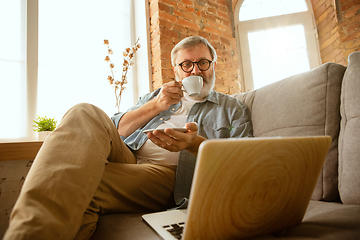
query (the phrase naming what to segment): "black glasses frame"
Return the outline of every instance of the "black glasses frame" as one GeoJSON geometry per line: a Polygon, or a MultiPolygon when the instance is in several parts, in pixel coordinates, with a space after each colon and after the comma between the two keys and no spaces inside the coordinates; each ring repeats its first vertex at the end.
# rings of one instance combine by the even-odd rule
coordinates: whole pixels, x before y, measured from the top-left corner
{"type": "Polygon", "coordinates": [[[207,59],[203,59],[201,60],[196,62],[193,62],[188,60],[181,62],[182,63],[176,65],[176,66],[180,66],[183,71],[187,73],[189,73],[194,69],[194,65],[197,64],[197,65],[199,69],[199,70],[203,71],[207,71],[210,67],[212,62],[213,63],[214,62],[207,59]],[[183,68],[182,64],[183,65],[186,62],[191,62],[192,64],[192,68],[191,66],[190,70],[185,71],[183,68]],[[205,69],[201,69],[201,67],[199,65],[200,62],[203,61],[204,61],[204,60],[208,62],[209,64],[207,68],[205,69]]]}

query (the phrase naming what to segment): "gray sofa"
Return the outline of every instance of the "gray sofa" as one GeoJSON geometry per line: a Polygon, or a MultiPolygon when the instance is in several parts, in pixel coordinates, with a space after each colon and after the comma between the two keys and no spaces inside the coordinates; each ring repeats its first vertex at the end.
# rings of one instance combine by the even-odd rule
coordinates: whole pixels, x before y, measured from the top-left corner
{"type": "MultiPolygon", "coordinates": [[[[333,63],[327,63],[313,70],[293,76],[254,91],[233,95],[243,101],[251,110],[254,137],[289,136],[322,135],[330,135],[333,141],[303,221],[300,225],[269,235],[260,237],[256,239],[332,239],[337,240],[349,239],[360,240],[360,86],[360,51],[350,54],[348,67],[333,63]]],[[[106,240],[127,239],[145,240],[160,239],[141,219],[141,214],[114,214],[100,217],[98,227],[94,235],[94,239],[106,240]]]]}

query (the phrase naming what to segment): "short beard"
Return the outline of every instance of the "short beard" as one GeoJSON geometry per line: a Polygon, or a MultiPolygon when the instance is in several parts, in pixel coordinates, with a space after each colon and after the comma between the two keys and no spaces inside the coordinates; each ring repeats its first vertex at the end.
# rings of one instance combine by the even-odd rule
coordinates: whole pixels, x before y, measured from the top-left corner
{"type": "MultiPolygon", "coordinates": [[[[197,76],[201,76],[203,79],[203,87],[199,95],[191,97],[192,98],[198,100],[204,99],[204,98],[208,96],[211,91],[212,90],[213,90],[215,83],[215,71],[213,67],[212,72],[212,73],[208,78],[202,74],[198,74],[197,76]]],[[[176,81],[178,81],[182,80],[176,71],[175,76],[176,81]]]]}

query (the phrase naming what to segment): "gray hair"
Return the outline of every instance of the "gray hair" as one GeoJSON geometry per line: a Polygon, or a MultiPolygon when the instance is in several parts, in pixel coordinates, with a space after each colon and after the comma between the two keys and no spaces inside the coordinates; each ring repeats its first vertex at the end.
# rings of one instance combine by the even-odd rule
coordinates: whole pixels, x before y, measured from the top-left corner
{"type": "Polygon", "coordinates": [[[172,49],[171,54],[171,60],[172,66],[175,66],[176,65],[175,61],[176,61],[178,51],[184,49],[191,48],[201,44],[203,44],[207,46],[210,52],[211,57],[214,62],[217,60],[217,56],[216,52],[214,48],[205,38],[198,36],[192,36],[185,38],[182,40],[172,49]]]}

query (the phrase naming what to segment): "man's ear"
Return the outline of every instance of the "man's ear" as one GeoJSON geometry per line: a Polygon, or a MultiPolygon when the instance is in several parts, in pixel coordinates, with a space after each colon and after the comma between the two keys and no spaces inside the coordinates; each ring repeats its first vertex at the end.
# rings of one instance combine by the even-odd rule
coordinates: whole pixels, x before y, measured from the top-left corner
{"type": "Polygon", "coordinates": [[[216,67],[216,63],[218,62],[213,62],[214,67],[214,71],[216,67]]]}

